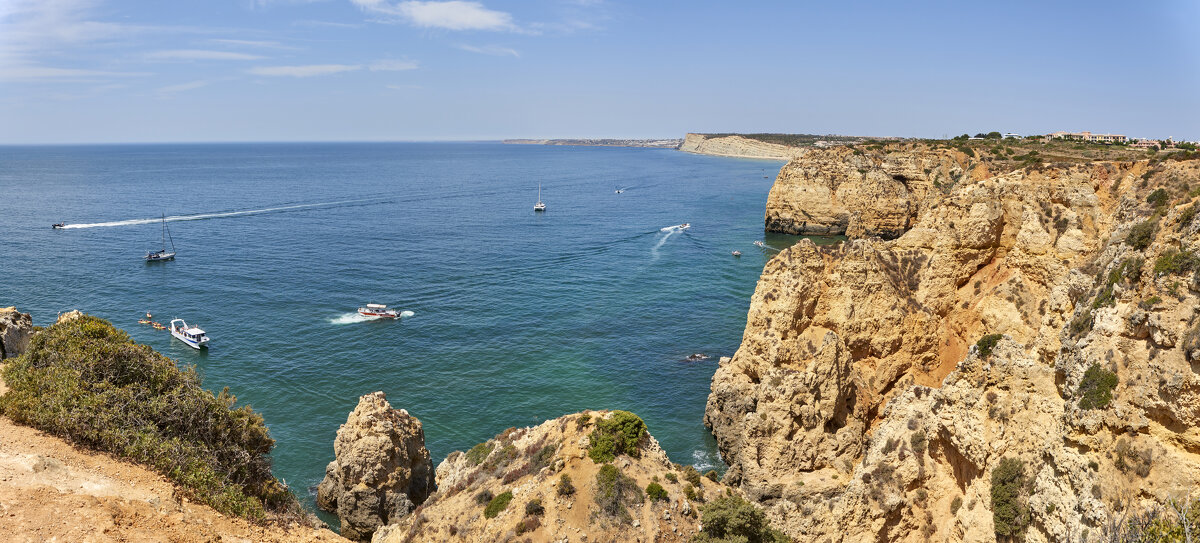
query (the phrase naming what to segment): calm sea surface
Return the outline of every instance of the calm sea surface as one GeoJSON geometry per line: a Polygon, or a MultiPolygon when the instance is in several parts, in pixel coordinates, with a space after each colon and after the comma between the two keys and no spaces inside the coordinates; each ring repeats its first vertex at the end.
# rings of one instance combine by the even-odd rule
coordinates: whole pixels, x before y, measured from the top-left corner
{"type": "MultiPolygon", "coordinates": [[[[0,306],[15,305],[45,326],[60,312],[76,308],[110,320],[137,340],[199,370],[208,388],[226,387],[263,414],[275,440],[275,470],[306,500],[331,459],[334,434],[362,394],[382,389],[394,406],[421,418],[434,462],[514,426],[524,426],[587,408],[626,409],[641,415],[673,460],[706,469],[720,464],[714,441],[701,422],[716,358],[731,355],[739,345],[754,284],[772,251],[758,248],[767,193],[781,162],[697,156],[670,150],[477,144],[259,144],[44,147],[0,147],[0,306]],[[148,310],[162,323],[180,316],[210,332],[211,348],[199,352],[136,321],[148,310]],[[174,262],[146,264],[140,257],[160,244],[160,214],[165,213],[179,255],[174,262]],[[353,310],[367,302],[385,303],[413,313],[401,321],[363,321],[353,310]],[[533,213],[539,181],[549,210],[533,213]],[[711,356],[703,362],[685,361],[693,352],[711,356]],[[663,228],[689,221],[686,232],[663,228]],[[64,231],[49,228],[61,220],[70,224],[64,231]]],[[[785,247],[797,238],[768,235],[768,246],[785,247]]]]}

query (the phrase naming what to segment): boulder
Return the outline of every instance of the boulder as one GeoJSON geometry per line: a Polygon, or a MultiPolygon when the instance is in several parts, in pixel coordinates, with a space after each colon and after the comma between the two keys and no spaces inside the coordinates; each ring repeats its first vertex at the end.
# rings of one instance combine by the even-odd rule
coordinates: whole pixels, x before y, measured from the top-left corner
{"type": "Polygon", "coordinates": [[[422,503],[435,490],[434,473],[430,455],[424,444],[424,436],[421,422],[404,410],[393,409],[382,391],[361,396],[357,406],[338,431],[334,446],[336,459],[327,466],[325,477],[318,486],[316,499],[318,507],[337,514],[341,523],[341,534],[348,539],[368,540],[379,527],[396,522],[422,503]]]}
{"type": "Polygon", "coordinates": [[[28,346],[33,334],[33,328],[31,316],[27,313],[20,313],[13,307],[0,308],[0,359],[16,357],[24,353],[28,346]]]}

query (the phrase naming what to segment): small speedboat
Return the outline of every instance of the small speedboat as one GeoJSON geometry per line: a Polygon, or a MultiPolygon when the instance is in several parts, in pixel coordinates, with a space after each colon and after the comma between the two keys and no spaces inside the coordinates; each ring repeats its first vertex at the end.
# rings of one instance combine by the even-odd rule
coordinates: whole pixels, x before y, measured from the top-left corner
{"type": "Polygon", "coordinates": [[[743,254],[738,250],[735,250],[730,254],[735,257],[739,257],[743,254]]]}
{"type": "Polygon", "coordinates": [[[200,349],[206,347],[210,339],[207,335],[205,331],[194,325],[189,325],[182,319],[173,319],[170,323],[169,329],[172,336],[182,341],[186,344],[196,349],[200,349]]]}
{"type": "Polygon", "coordinates": [[[765,247],[764,243],[761,241],[756,240],[756,241],[753,242],[754,245],[759,247],[761,248],[765,247]]]}
{"type": "Polygon", "coordinates": [[[372,304],[368,303],[365,307],[361,307],[357,310],[359,314],[367,317],[386,318],[401,318],[401,313],[399,310],[390,308],[383,304],[372,304]]]}
{"type": "Polygon", "coordinates": [[[60,229],[65,228],[66,224],[65,222],[58,222],[60,223],[56,223],[52,224],[52,228],[55,229],[60,229]]]}
{"type": "Polygon", "coordinates": [[[626,189],[621,189],[619,188],[615,190],[616,195],[617,194],[620,194],[624,192],[625,190],[626,189]]]}

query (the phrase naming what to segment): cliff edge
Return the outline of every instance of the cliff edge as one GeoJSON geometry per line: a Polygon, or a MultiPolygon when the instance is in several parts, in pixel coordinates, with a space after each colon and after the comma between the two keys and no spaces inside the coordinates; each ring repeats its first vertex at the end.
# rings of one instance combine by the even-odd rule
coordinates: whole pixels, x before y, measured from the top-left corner
{"type": "Polygon", "coordinates": [[[1087,539],[1188,494],[1200,481],[1200,379],[1193,367],[1199,362],[1200,222],[1194,221],[1198,161],[1114,161],[1038,164],[1014,168],[955,150],[916,147],[905,150],[836,149],[811,152],[784,167],[768,202],[767,223],[846,232],[853,240],[824,248],[802,240],[767,263],[753,297],[742,344],[733,357],[722,359],[713,379],[705,417],[730,468],[724,481],[766,507],[771,519],[798,541],[989,541],[1013,537],[1033,542],[1087,539]]]}
{"type": "Polygon", "coordinates": [[[702,134],[688,133],[679,148],[680,151],[698,154],[744,158],[753,158],[785,160],[804,155],[805,150],[801,148],[764,142],[737,135],[726,135],[715,137],[702,134]]]}

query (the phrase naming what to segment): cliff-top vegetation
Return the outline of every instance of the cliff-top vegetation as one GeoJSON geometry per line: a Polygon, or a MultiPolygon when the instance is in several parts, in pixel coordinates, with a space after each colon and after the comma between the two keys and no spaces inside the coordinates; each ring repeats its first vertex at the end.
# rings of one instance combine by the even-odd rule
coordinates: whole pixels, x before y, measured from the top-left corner
{"type": "Polygon", "coordinates": [[[128,335],[99,318],[84,316],[53,325],[35,336],[28,351],[5,366],[2,375],[10,391],[0,398],[0,412],[14,420],[69,439],[76,443],[144,464],[173,480],[186,495],[221,512],[254,520],[264,520],[269,512],[296,514],[301,509],[289,489],[272,475],[269,453],[274,444],[261,417],[248,406],[234,408],[237,399],[226,389],[215,395],[204,388],[194,368],[179,369],[173,360],[131,340],[128,335]]]}

